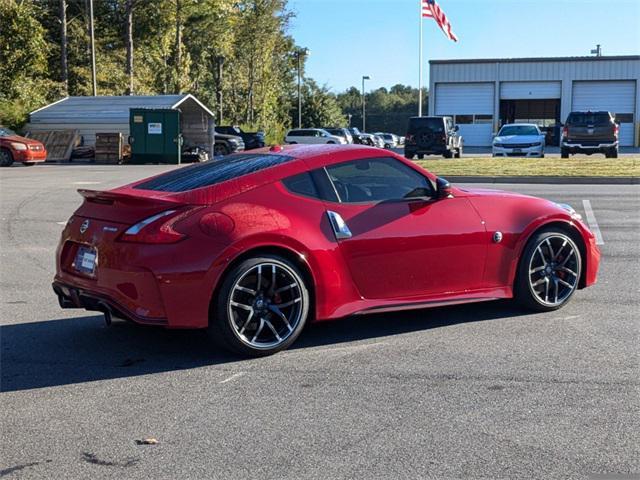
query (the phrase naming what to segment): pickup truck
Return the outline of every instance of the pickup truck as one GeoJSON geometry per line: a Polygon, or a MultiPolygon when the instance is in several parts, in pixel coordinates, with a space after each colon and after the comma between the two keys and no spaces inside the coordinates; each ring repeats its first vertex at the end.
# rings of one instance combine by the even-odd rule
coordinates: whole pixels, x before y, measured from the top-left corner
{"type": "Polygon", "coordinates": [[[577,111],[570,113],[562,130],[561,151],[561,158],[568,158],[570,154],[581,153],[589,155],[596,153],[602,153],[607,158],[618,158],[618,141],[619,127],[611,113],[604,111],[577,111]]]}
{"type": "Polygon", "coordinates": [[[244,132],[239,126],[215,126],[215,132],[222,134],[237,136],[241,137],[244,143],[245,150],[248,150],[265,147],[265,137],[264,132],[244,132]]]}

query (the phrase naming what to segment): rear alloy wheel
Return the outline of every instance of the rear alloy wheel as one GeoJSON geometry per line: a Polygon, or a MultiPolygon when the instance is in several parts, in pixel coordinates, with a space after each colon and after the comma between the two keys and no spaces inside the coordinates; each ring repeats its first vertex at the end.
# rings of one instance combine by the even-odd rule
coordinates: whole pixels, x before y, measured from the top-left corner
{"type": "Polygon", "coordinates": [[[515,297],[524,306],[535,311],[549,311],[559,309],[568,302],[578,286],[582,267],[582,259],[580,251],[575,242],[567,234],[557,230],[547,230],[535,234],[529,242],[520,261],[515,289],[515,297]]]}
{"type": "Polygon", "coordinates": [[[0,151],[0,167],[8,167],[12,165],[14,161],[11,153],[8,149],[1,148],[0,151]]]}
{"type": "Polygon", "coordinates": [[[266,356],[277,352],[286,348],[294,342],[306,324],[310,305],[309,290],[301,273],[297,267],[286,259],[274,255],[252,258],[244,261],[236,267],[225,277],[216,303],[215,316],[210,322],[210,333],[216,341],[223,340],[223,346],[241,354],[253,356],[266,356]]]}

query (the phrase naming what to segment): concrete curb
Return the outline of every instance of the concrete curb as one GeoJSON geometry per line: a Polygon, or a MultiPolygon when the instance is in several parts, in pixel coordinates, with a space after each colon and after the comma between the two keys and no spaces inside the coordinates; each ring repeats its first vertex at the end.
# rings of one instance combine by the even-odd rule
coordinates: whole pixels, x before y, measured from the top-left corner
{"type": "Polygon", "coordinates": [[[640,184],[640,177],[573,177],[569,176],[565,177],[553,176],[500,176],[496,177],[470,176],[454,176],[444,175],[442,176],[451,182],[460,183],[503,183],[526,184],[614,184],[635,185],[640,184]]]}

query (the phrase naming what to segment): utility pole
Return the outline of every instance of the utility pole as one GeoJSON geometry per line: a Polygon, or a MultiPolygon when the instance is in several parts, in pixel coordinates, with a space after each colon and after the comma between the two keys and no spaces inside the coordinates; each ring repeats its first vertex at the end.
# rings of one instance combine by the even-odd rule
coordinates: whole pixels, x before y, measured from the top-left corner
{"type": "Polygon", "coordinates": [[[128,79],[127,95],[133,95],[134,89],[133,80],[134,80],[133,43],[133,18],[134,0],[127,0],[125,8],[126,24],[125,38],[126,58],[126,72],[128,79]]]}
{"type": "Polygon", "coordinates": [[[596,47],[596,49],[592,49],[590,52],[590,53],[595,55],[599,58],[602,54],[601,48],[601,44],[597,44],[596,47]]]}
{"type": "Polygon", "coordinates": [[[301,57],[308,55],[311,52],[306,48],[296,48],[295,54],[297,61],[297,84],[298,106],[298,117],[297,128],[302,128],[302,95],[301,91],[302,81],[302,72],[301,70],[302,66],[301,57]]]}
{"type": "Polygon", "coordinates": [[[215,57],[217,70],[217,92],[218,114],[218,125],[223,125],[223,94],[222,87],[223,75],[223,71],[224,57],[219,55],[215,57]]]}
{"type": "Polygon", "coordinates": [[[97,96],[96,66],[95,55],[95,46],[94,23],[93,0],[89,0],[89,27],[90,45],[92,73],[92,88],[93,96],[97,96]]]}
{"type": "Polygon", "coordinates": [[[365,84],[365,80],[370,80],[370,76],[366,75],[362,77],[362,132],[365,133],[366,131],[366,105],[365,84]]]}

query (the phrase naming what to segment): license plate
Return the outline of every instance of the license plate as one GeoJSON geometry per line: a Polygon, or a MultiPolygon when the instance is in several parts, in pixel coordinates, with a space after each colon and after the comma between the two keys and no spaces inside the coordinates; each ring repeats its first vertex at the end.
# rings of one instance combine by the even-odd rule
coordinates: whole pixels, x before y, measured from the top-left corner
{"type": "Polygon", "coordinates": [[[94,274],[96,265],[97,253],[95,249],[91,247],[81,246],[78,249],[73,265],[76,270],[82,273],[92,275],[94,274]]]}
{"type": "Polygon", "coordinates": [[[514,154],[515,153],[522,153],[522,149],[518,148],[516,148],[512,150],[514,154]]]}

